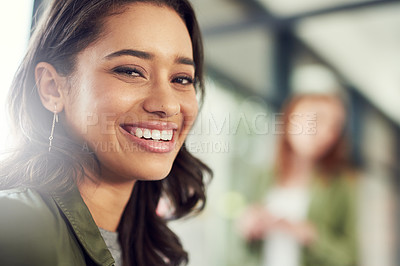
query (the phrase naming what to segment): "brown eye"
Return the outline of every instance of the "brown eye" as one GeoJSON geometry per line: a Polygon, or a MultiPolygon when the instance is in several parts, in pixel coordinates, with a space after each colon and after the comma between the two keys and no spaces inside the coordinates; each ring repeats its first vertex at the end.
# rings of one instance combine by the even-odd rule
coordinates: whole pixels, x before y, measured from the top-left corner
{"type": "Polygon", "coordinates": [[[114,69],[113,68],[113,72],[124,75],[136,77],[143,77],[143,75],[138,69],[129,67],[118,67],[114,69]]]}
{"type": "Polygon", "coordinates": [[[181,77],[177,77],[174,79],[173,80],[174,83],[177,83],[183,85],[190,85],[194,83],[194,82],[193,78],[192,78],[188,76],[183,76],[181,77]]]}

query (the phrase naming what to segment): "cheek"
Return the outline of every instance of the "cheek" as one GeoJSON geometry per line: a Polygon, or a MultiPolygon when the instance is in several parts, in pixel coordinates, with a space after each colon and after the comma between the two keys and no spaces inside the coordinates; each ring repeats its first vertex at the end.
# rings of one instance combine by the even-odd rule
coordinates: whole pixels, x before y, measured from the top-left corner
{"type": "Polygon", "coordinates": [[[110,93],[109,87],[107,83],[100,84],[93,82],[82,82],[74,88],[76,91],[75,95],[71,95],[65,107],[66,123],[67,121],[68,126],[79,139],[87,140],[95,136],[110,135],[113,122],[125,106],[119,97],[115,96],[119,94],[110,93]]]}
{"type": "Polygon", "coordinates": [[[84,135],[88,133],[88,124],[94,124],[98,122],[98,117],[96,113],[93,109],[92,101],[93,98],[84,91],[80,89],[80,91],[71,96],[67,101],[64,108],[65,117],[66,123],[69,129],[75,134],[84,138],[84,135]]]}
{"type": "Polygon", "coordinates": [[[191,97],[185,97],[182,102],[181,107],[181,111],[183,115],[184,119],[184,130],[190,130],[190,129],[193,125],[197,117],[198,113],[198,103],[196,97],[197,96],[193,93],[194,94],[189,96],[191,97]]]}

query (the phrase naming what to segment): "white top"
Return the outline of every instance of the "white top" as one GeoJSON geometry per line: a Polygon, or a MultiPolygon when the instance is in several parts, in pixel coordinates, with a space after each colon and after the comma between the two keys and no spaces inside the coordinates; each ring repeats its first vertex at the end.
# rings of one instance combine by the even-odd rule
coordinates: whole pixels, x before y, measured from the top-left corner
{"type": "MultiPolygon", "coordinates": [[[[310,194],[306,187],[280,187],[276,186],[269,190],[265,199],[265,206],[271,214],[275,216],[279,219],[284,219],[295,222],[298,221],[304,221],[307,216],[310,199],[310,194]]],[[[263,266],[300,266],[300,245],[294,237],[282,231],[269,232],[264,242],[263,253],[263,266]]]]}

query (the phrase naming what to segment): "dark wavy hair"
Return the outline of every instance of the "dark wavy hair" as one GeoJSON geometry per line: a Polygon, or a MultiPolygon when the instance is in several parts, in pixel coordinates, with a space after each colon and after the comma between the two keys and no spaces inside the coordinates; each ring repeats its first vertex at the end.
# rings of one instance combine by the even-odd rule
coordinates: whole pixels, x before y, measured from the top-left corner
{"type": "MultiPolygon", "coordinates": [[[[0,164],[0,189],[23,187],[33,188],[43,192],[68,191],[85,175],[84,169],[99,170],[99,163],[94,153],[83,149],[64,134],[62,119],[55,130],[52,152],[48,153],[48,140],[53,114],[42,106],[35,82],[35,67],[40,62],[46,62],[54,66],[59,75],[66,76],[73,74],[78,53],[101,38],[105,18],[122,13],[129,4],[137,2],[144,2],[171,8],[177,12],[186,24],[192,42],[195,67],[195,86],[202,99],[204,92],[203,63],[203,48],[200,30],[193,10],[188,0],[55,0],[42,17],[32,36],[27,53],[15,75],[9,95],[9,111],[17,146],[0,164]]],[[[205,190],[206,178],[212,176],[211,169],[194,157],[183,146],[179,152],[167,177],[159,181],[137,181],[118,227],[119,237],[122,248],[124,265],[179,265],[188,263],[188,256],[182,246],[178,237],[167,227],[166,220],[156,215],[156,207],[161,197],[168,197],[174,210],[173,219],[203,210],[206,199],[205,190]]]]}

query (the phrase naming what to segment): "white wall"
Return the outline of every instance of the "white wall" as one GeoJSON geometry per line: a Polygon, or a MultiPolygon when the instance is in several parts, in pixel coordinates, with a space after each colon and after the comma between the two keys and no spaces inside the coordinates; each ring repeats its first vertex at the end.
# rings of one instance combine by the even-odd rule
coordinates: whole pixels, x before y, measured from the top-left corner
{"type": "Polygon", "coordinates": [[[0,144],[0,152],[4,151],[7,143],[8,132],[8,128],[6,116],[6,110],[5,106],[7,93],[11,83],[14,74],[17,69],[26,49],[30,33],[30,28],[33,5],[33,0],[13,0],[11,1],[2,1],[0,5],[0,32],[2,41],[0,43],[0,56],[1,60],[0,67],[0,144]]]}

